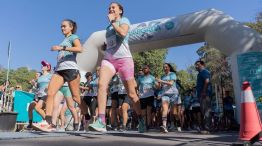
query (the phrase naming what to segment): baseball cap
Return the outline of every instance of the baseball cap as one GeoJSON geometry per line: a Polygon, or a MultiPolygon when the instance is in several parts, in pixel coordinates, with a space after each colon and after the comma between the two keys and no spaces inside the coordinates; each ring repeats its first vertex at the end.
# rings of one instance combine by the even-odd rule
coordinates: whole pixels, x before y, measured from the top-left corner
{"type": "Polygon", "coordinates": [[[41,63],[43,66],[47,66],[49,71],[51,70],[51,64],[49,64],[49,63],[45,61],[41,61],[41,63]]]}

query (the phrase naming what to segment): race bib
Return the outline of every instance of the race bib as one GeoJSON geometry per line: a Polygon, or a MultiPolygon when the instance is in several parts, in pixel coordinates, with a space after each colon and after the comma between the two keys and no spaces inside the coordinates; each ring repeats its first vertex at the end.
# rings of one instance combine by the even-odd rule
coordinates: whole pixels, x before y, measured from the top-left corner
{"type": "Polygon", "coordinates": [[[116,35],[113,35],[107,38],[107,44],[108,48],[112,48],[116,47],[116,35]]]}

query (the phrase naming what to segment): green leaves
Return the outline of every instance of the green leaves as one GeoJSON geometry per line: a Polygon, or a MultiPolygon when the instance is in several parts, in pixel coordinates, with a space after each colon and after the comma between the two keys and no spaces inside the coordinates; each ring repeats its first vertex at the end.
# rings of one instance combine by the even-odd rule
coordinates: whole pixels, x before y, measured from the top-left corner
{"type": "MultiPolygon", "coordinates": [[[[15,70],[10,70],[9,79],[11,85],[8,87],[13,87],[17,85],[17,84],[22,85],[22,89],[26,91],[28,91],[31,87],[30,80],[32,80],[34,78],[36,71],[32,70],[28,70],[28,68],[26,67],[22,67],[15,70]]],[[[3,84],[6,79],[7,70],[4,69],[0,71],[0,84],[3,84]]]]}
{"type": "Polygon", "coordinates": [[[142,69],[144,65],[148,65],[150,66],[151,74],[157,77],[160,77],[163,73],[163,65],[165,62],[166,55],[167,53],[167,49],[159,49],[157,50],[153,50],[144,52],[134,53],[133,56],[135,67],[135,73],[136,73],[140,70],[138,69],[142,69]]]}

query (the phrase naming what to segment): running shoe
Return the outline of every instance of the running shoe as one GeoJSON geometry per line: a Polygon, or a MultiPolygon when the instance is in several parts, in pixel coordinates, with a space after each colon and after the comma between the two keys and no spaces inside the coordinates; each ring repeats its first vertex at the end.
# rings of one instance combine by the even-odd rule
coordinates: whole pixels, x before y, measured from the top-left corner
{"type": "Polygon", "coordinates": [[[183,131],[181,129],[181,127],[177,127],[177,131],[179,132],[183,131]]]}
{"type": "Polygon", "coordinates": [[[49,125],[34,124],[33,125],[34,129],[45,132],[52,132],[56,131],[56,126],[52,124],[51,125],[47,124],[49,125]]]}
{"type": "Polygon", "coordinates": [[[73,126],[73,131],[79,131],[79,123],[74,123],[73,126]]]}
{"type": "Polygon", "coordinates": [[[33,128],[32,124],[30,124],[25,128],[28,129],[33,129],[33,128]]]}
{"type": "Polygon", "coordinates": [[[99,118],[95,121],[97,122],[93,122],[95,123],[89,125],[89,130],[91,131],[106,132],[107,132],[106,127],[106,125],[102,122],[100,118],[99,118]]]}
{"type": "Polygon", "coordinates": [[[168,133],[168,131],[166,127],[167,126],[160,126],[160,132],[164,133],[168,133]]]}
{"type": "Polygon", "coordinates": [[[143,118],[139,119],[138,120],[139,124],[138,129],[139,133],[144,133],[145,129],[146,128],[145,123],[143,119],[143,118]]]}
{"type": "Polygon", "coordinates": [[[127,131],[126,126],[121,125],[119,129],[120,132],[126,132],[127,131]]]}

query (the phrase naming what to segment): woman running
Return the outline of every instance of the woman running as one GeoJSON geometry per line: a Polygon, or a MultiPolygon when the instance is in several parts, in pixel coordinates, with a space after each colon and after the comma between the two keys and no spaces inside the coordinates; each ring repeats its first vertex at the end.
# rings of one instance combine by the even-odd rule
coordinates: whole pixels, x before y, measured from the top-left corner
{"type": "Polygon", "coordinates": [[[91,131],[92,130],[104,132],[107,131],[106,126],[105,115],[108,84],[117,71],[118,72],[123,83],[127,91],[127,95],[131,98],[134,103],[134,107],[136,112],[139,117],[139,129],[138,127],[139,132],[144,132],[144,122],[141,116],[141,112],[139,99],[136,93],[135,87],[134,74],[134,64],[131,53],[129,49],[128,41],[129,37],[130,24],[129,20],[125,17],[123,17],[124,11],[123,6],[116,2],[112,2],[109,7],[108,19],[110,23],[106,30],[106,46],[105,55],[101,66],[99,84],[98,82],[99,87],[98,92],[98,109],[99,117],[97,121],[93,124],[89,125],[91,131]]]}

